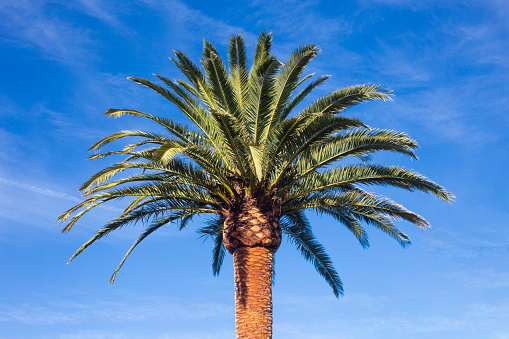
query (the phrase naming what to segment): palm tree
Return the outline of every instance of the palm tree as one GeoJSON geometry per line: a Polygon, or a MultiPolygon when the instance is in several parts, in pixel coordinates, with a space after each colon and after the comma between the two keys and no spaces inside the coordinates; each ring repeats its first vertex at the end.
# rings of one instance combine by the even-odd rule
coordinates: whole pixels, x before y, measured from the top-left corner
{"type": "Polygon", "coordinates": [[[226,251],[234,256],[237,338],[272,338],[272,291],[273,259],[284,235],[316,269],[330,286],[336,297],[343,294],[342,283],[322,245],[316,240],[304,211],[309,210],[332,217],[351,231],[363,247],[369,247],[367,234],[361,224],[368,224],[383,231],[404,246],[410,243],[409,238],[394,226],[393,219],[402,219],[424,229],[429,226],[427,221],[417,214],[384,197],[366,191],[361,187],[376,184],[426,192],[448,202],[454,197],[447,190],[418,173],[396,166],[376,165],[366,160],[374,152],[391,151],[417,158],[414,151],[418,146],[414,140],[400,132],[370,128],[360,120],[339,115],[346,109],[361,102],[372,100],[390,100],[390,92],[375,84],[357,85],[337,90],[310,103],[297,113],[292,112],[313,90],[330,77],[322,76],[304,85],[313,75],[302,76],[304,69],[319,52],[317,45],[309,44],[297,48],[284,64],[271,55],[272,34],[261,33],[257,43],[252,66],[248,72],[244,41],[240,35],[231,36],[228,48],[228,71],[213,45],[205,40],[202,64],[204,73],[183,53],[176,51],[173,61],[186,77],[187,81],[169,79],[156,75],[165,86],[135,76],[128,79],[154,90],[171,102],[192,122],[191,127],[167,118],[129,109],[110,109],[104,114],[109,117],[128,115],[150,119],[162,127],[163,133],[134,130],[123,131],[107,136],[91,146],[89,150],[98,150],[110,143],[125,137],[142,138],[120,150],[92,155],[89,159],[97,159],[113,155],[121,155],[127,158],[96,173],[80,189],[87,198],[58,218],[63,222],[76,213],[62,230],[67,233],[83,215],[95,207],[112,200],[132,198],[123,213],[106,224],[71,257],[70,261],[96,241],[125,225],[141,222],[149,224],[128,251],[111,278],[111,284],[127,257],[142,240],[160,228],[174,221],[181,230],[197,215],[208,214],[212,216],[198,232],[214,240],[212,269],[215,276],[219,273],[226,251]],[[361,160],[356,164],[337,164],[347,157],[356,157],[361,160]],[[134,170],[132,175],[119,177],[120,172],[134,170]]]}

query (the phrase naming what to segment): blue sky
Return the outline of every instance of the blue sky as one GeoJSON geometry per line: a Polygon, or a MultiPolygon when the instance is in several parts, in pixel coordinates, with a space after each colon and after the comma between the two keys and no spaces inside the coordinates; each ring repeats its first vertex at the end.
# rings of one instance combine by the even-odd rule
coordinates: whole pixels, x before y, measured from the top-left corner
{"type": "Polygon", "coordinates": [[[399,225],[413,240],[407,250],[376,230],[369,230],[371,247],[364,251],[347,230],[328,219],[310,215],[316,234],[331,255],[343,281],[346,295],[338,300],[315,270],[285,241],[277,254],[277,277],[274,289],[274,338],[319,339],[354,338],[509,338],[509,186],[505,179],[509,150],[509,55],[509,4],[506,0],[452,1],[412,1],[398,0],[238,2],[216,1],[95,1],[0,1],[0,61],[3,76],[0,85],[0,338],[75,339],[109,338],[134,339],[234,338],[234,296],[232,260],[229,256],[218,279],[211,276],[211,242],[197,239],[198,221],[180,233],[170,226],[144,241],[129,258],[112,287],[106,282],[142,227],[127,228],[97,243],[67,266],[66,261],[100,226],[119,212],[121,204],[99,208],[79,223],[69,235],[62,235],[56,217],[80,201],[79,185],[111,161],[86,162],[87,148],[101,137],[123,129],[152,129],[154,125],[139,119],[108,120],[101,115],[109,108],[132,108],[183,120],[171,106],[149,91],[126,80],[127,75],[151,78],[153,73],[171,77],[181,77],[168,59],[176,49],[199,61],[203,38],[212,41],[224,55],[229,35],[242,32],[251,54],[258,34],[263,30],[274,31],[274,54],[283,60],[302,43],[319,43],[323,53],[310,65],[308,71],[333,77],[315,93],[315,97],[351,84],[375,82],[395,90],[394,102],[362,104],[346,113],[361,118],[370,126],[404,131],[420,142],[419,162],[393,155],[377,155],[376,161],[413,168],[443,185],[456,194],[456,202],[450,206],[430,196],[391,189],[369,189],[386,195],[427,218],[433,227],[426,232],[404,223],[399,225]]]}

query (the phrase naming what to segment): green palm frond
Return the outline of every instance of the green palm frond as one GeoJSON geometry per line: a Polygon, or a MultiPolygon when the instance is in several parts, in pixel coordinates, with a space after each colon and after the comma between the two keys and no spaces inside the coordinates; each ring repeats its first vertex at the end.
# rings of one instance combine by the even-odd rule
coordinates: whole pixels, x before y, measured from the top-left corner
{"type": "Polygon", "coordinates": [[[247,140],[248,137],[244,125],[231,114],[220,112],[212,112],[212,115],[218,126],[219,131],[222,135],[223,140],[230,155],[239,171],[242,176],[245,176],[247,172],[245,167],[244,162],[249,162],[249,156],[247,140]]]}
{"type": "Polygon", "coordinates": [[[246,127],[254,146],[262,143],[265,136],[270,125],[270,116],[275,104],[275,91],[274,84],[277,73],[281,64],[275,57],[270,57],[264,64],[259,67],[258,71],[251,80],[250,85],[250,90],[246,101],[244,117],[246,121],[246,127]]]}
{"type": "Polygon", "coordinates": [[[161,217],[166,213],[173,210],[184,211],[195,214],[202,213],[214,213],[213,209],[204,208],[204,204],[191,201],[170,201],[166,198],[163,204],[155,200],[164,200],[162,199],[152,199],[154,200],[151,205],[146,204],[143,208],[139,208],[127,214],[112,220],[106,224],[90,239],[77,250],[69,260],[68,262],[70,262],[92,244],[112,232],[130,224],[135,224],[139,222],[145,223],[154,218],[161,217]]]}
{"type": "Polygon", "coordinates": [[[211,43],[207,41],[204,41],[204,50],[202,64],[206,72],[207,78],[218,105],[218,111],[222,111],[227,112],[240,119],[241,115],[238,103],[227,72],[226,68],[217,51],[211,43]]]}
{"type": "Polygon", "coordinates": [[[216,150],[221,154],[222,149],[220,140],[215,139],[215,135],[214,124],[211,123],[209,114],[204,109],[203,111],[202,106],[192,101],[192,104],[188,104],[182,99],[170,91],[166,90],[165,88],[145,79],[133,77],[128,78],[139,84],[147,87],[155,91],[178,107],[182,113],[184,113],[191,121],[197,125],[204,134],[210,141],[216,150]]]}
{"type": "Polygon", "coordinates": [[[133,77],[129,77],[128,79],[143,86],[147,87],[151,89],[175,105],[183,113],[195,123],[200,121],[203,117],[199,116],[196,111],[191,108],[187,103],[172,92],[157,84],[153,83],[153,82],[143,78],[133,77]]]}
{"type": "Polygon", "coordinates": [[[169,141],[159,147],[153,154],[153,158],[152,160],[165,166],[176,156],[179,154],[184,154],[187,147],[180,144],[180,143],[173,141],[169,141]]]}
{"type": "Polygon", "coordinates": [[[209,117],[209,113],[205,107],[200,103],[199,98],[199,94],[186,84],[180,81],[172,81],[164,77],[159,75],[154,75],[161,80],[181,98],[188,105],[190,112],[195,113],[190,115],[186,114],[200,129],[207,137],[208,139],[212,141],[214,134],[214,125],[210,123],[209,117]]]}
{"type": "Polygon", "coordinates": [[[361,212],[365,210],[370,211],[375,211],[385,216],[404,220],[415,224],[424,229],[429,227],[428,222],[423,218],[417,214],[408,210],[402,206],[384,197],[382,197],[366,192],[360,189],[355,188],[350,190],[346,190],[341,193],[320,193],[306,196],[297,200],[284,203],[282,209],[286,213],[298,210],[311,209],[315,209],[323,207],[330,207],[348,209],[357,212],[361,212]]]}
{"type": "Polygon", "coordinates": [[[293,243],[301,253],[304,258],[312,263],[317,271],[326,281],[331,287],[335,296],[343,295],[343,286],[338,274],[334,268],[330,258],[323,247],[315,238],[311,231],[309,223],[305,217],[301,212],[296,211],[286,214],[281,220],[281,226],[284,232],[288,237],[289,241],[293,243]]]}
{"type": "MultiPolygon", "coordinates": [[[[273,172],[275,177],[271,182],[271,186],[275,186],[277,182],[285,170],[304,152],[308,153],[313,146],[318,146],[323,145],[332,134],[348,128],[363,126],[363,123],[359,120],[339,116],[323,115],[314,115],[303,119],[307,122],[300,125],[300,128],[293,128],[299,124],[289,124],[290,129],[283,129],[280,133],[273,133],[274,137],[283,136],[282,140],[277,140],[277,145],[267,152],[270,156],[268,169],[270,172],[273,161],[276,157],[282,157],[284,160],[284,164],[277,172],[273,172]]],[[[298,121],[297,117],[295,120],[298,121]]]]}
{"type": "MultiPolygon", "coordinates": [[[[179,179],[181,183],[204,188],[213,191],[217,183],[211,176],[206,174],[201,168],[183,160],[174,158],[163,167],[152,162],[124,162],[117,164],[100,171],[89,180],[91,184],[83,185],[82,190],[86,196],[101,190],[108,189],[121,184],[138,181],[157,181],[174,180],[179,179]],[[114,171],[119,168],[122,169],[142,169],[151,172],[119,179],[103,185],[97,185],[97,177],[102,183],[108,179],[101,178],[103,173],[108,174],[108,168],[114,171]],[[92,184],[96,185],[91,189],[92,184]]],[[[111,174],[110,178],[116,174],[111,174]]]]}
{"type": "MultiPolygon", "coordinates": [[[[149,139],[153,143],[157,144],[161,144],[167,141],[167,138],[160,136],[162,135],[140,131],[128,130],[130,131],[122,131],[107,136],[95,143],[89,148],[89,151],[94,150],[98,150],[104,146],[121,138],[128,137],[144,137],[149,139]]],[[[184,140],[185,140],[185,136],[179,136],[184,140]]]]}
{"type": "Polygon", "coordinates": [[[298,174],[288,186],[292,185],[299,180],[309,174],[321,168],[323,168],[348,156],[363,157],[368,156],[374,152],[385,151],[391,151],[407,155],[416,158],[413,149],[417,148],[417,144],[403,134],[391,131],[383,131],[374,130],[370,131],[361,129],[355,129],[351,131],[343,134],[339,134],[324,140],[321,144],[313,145],[304,150],[295,164],[298,174]]]}
{"type": "Polygon", "coordinates": [[[212,252],[212,265],[213,275],[215,276],[219,275],[226,252],[223,242],[223,230],[224,220],[221,216],[217,216],[207,222],[207,226],[198,229],[198,233],[199,233],[203,236],[211,236],[214,242],[214,246],[212,252]]]}
{"type": "MultiPolygon", "coordinates": [[[[109,283],[112,284],[115,280],[116,276],[123,265],[125,261],[130,254],[138,244],[151,234],[163,226],[168,224],[178,219],[185,218],[192,218],[194,214],[191,214],[187,211],[180,211],[169,216],[157,219],[152,224],[148,226],[145,230],[132,245],[124,256],[122,260],[113,274],[110,279],[109,283]]],[[[182,229],[182,226],[179,228],[182,229]]]]}
{"type": "Polygon", "coordinates": [[[178,79],[176,79],[174,83],[179,86],[190,94],[194,96],[196,99],[201,101],[201,96],[198,90],[190,84],[185,81],[178,79]]]}
{"type": "Polygon", "coordinates": [[[302,114],[311,114],[315,113],[330,114],[337,114],[356,104],[370,100],[377,100],[388,101],[392,100],[390,96],[391,90],[379,88],[381,86],[377,84],[367,84],[365,85],[356,85],[341,89],[334,92],[315,101],[302,111],[302,114]]]}
{"type": "Polygon", "coordinates": [[[291,201],[307,195],[319,192],[326,192],[337,189],[347,189],[353,185],[368,185],[391,186],[405,189],[411,191],[420,191],[434,195],[443,200],[449,202],[454,198],[449,192],[439,185],[418,173],[396,166],[390,166],[363,164],[357,165],[349,165],[338,167],[320,172],[310,172],[300,180],[298,185],[292,185],[288,191],[281,190],[280,194],[286,193],[285,201],[291,201]]]}
{"type": "Polygon", "coordinates": [[[251,81],[256,78],[259,71],[267,61],[270,57],[271,53],[272,39],[272,33],[262,32],[259,36],[254,55],[253,63],[251,69],[249,73],[249,82],[250,80],[249,86],[252,87],[251,81]]]}
{"type": "Polygon", "coordinates": [[[66,226],[62,229],[61,233],[69,233],[74,225],[83,215],[87,213],[92,209],[110,200],[104,199],[100,200],[98,199],[90,198],[70,209],[58,217],[57,222],[64,222],[74,213],[78,210],[84,208],[83,210],[73,216],[66,226]]]}
{"type": "Polygon", "coordinates": [[[109,281],[110,284],[113,284],[120,269],[123,265],[125,261],[130,254],[138,244],[151,234],[163,226],[169,223],[174,219],[170,217],[166,217],[157,220],[146,229],[138,238],[129,249],[124,256],[122,260],[115,271],[112,275],[109,281]]]}
{"type": "Polygon", "coordinates": [[[280,121],[280,118],[291,96],[298,85],[300,77],[305,68],[313,58],[319,54],[317,46],[311,44],[309,45],[304,45],[295,50],[284,65],[281,68],[280,72],[278,72],[275,82],[275,100],[273,112],[269,114],[269,127],[265,136],[264,139],[266,139],[271,128],[280,121]]]}
{"type": "Polygon", "coordinates": [[[364,248],[368,248],[369,246],[368,234],[357,219],[353,214],[347,207],[343,210],[339,210],[339,208],[335,208],[328,206],[321,207],[317,207],[316,210],[317,212],[329,215],[342,224],[356,237],[360,244],[364,248]]]}
{"type": "Polygon", "coordinates": [[[363,241],[363,235],[365,231],[358,228],[357,223],[351,220],[360,221],[371,225],[381,230],[395,239],[403,246],[409,245],[410,241],[406,235],[397,229],[390,218],[401,219],[412,223],[423,229],[429,228],[429,223],[419,215],[406,209],[402,206],[386,198],[376,196],[358,189],[353,189],[340,194],[315,194],[284,205],[283,211],[290,212],[307,209],[314,209],[320,213],[326,213],[345,225],[358,239],[365,248],[367,244],[367,237],[363,241]]]}
{"type": "Polygon", "coordinates": [[[230,69],[229,68],[230,80],[239,110],[241,115],[239,120],[243,121],[244,111],[244,107],[249,90],[249,80],[247,68],[246,53],[243,37],[239,34],[237,35],[233,35],[230,39],[228,49],[228,58],[230,69]]]}
{"type": "Polygon", "coordinates": [[[230,182],[229,177],[231,173],[231,167],[225,168],[226,167],[220,154],[205,148],[196,146],[191,146],[186,149],[184,154],[186,155],[213,177],[216,180],[228,191],[231,196],[237,196],[235,189],[232,183],[230,182]]]}
{"type": "Polygon", "coordinates": [[[168,172],[164,167],[154,163],[144,162],[121,162],[105,168],[100,171],[96,173],[80,187],[80,191],[86,191],[94,185],[98,185],[110,179],[115,175],[128,169],[147,170],[154,170],[164,172],[168,172]]]}
{"type": "Polygon", "coordinates": [[[317,87],[331,77],[327,75],[320,76],[320,77],[308,85],[296,95],[292,98],[284,108],[280,116],[280,121],[284,121],[297,105],[303,101],[306,97],[309,94],[317,87]]]}
{"type": "Polygon", "coordinates": [[[196,91],[199,95],[200,100],[211,110],[217,110],[218,108],[217,104],[214,98],[213,92],[200,69],[186,56],[182,52],[178,51],[174,51],[176,59],[170,58],[175,64],[189,80],[194,86],[196,91]]]}
{"type": "Polygon", "coordinates": [[[261,146],[249,146],[250,153],[254,167],[254,171],[256,174],[256,176],[260,182],[261,182],[263,174],[263,164],[264,148],[261,146]]]}

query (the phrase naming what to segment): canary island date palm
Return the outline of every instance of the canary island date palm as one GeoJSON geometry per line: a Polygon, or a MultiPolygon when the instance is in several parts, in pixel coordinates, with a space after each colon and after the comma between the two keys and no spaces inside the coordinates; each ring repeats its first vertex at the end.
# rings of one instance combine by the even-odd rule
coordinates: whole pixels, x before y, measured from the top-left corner
{"type": "Polygon", "coordinates": [[[394,219],[405,220],[424,229],[429,225],[421,216],[382,196],[368,192],[364,188],[371,185],[391,186],[429,193],[448,202],[453,197],[447,190],[416,172],[395,166],[377,165],[364,160],[374,152],[390,151],[416,158],[417,143],[407,135],[396,131],[371,128],[358,119],[342,116],[346,109],[359,103],[372,100],[390,100],[389,91],[375,84],[357,85],[340,89],[304,105],[305,97],[330,77],[322,76],[310,81],[312,75],[303,75],[305,66],[320,53],[317,45],[309,44],[297,48],[283,64],[271,54],[272,34],[261,33],[256,47],[252,64],[248,70],[244,41],[239,34],[229,39],[227,67],[211,43],[205,41],[201,69],[178,50],[173,61],[187,80],[173,80],[157,75],[160,84],[134,76],[129,79],[156,92],[172,103],[188,120],[187,125],[163,115],[154,115],[130,109],[110,109],[104,114],[109,117],[134,116],[152,120],[160,129],[156,132],[137,130],[122,131],[105,137],[91,146],[90,150],[99,150],[118,139],[135,137],[134,141],[120,150],[93,154],[90,160],[119,155],[126,158],[98,172],[80,187],[87,199],[60,216],[59,221],[65,221],[72,216],[62,231],[67,233],[85,213],[106,202],[128,198],[129,202],[123,213],[106,224],[72,256],[71,260],[96,241],[126,225],[141,222],[147,226],[128,251],[111,278],[112,282],[129,254],[144,239],[162,227],[173,222],[182,230],[196,215],[210,214],[209,221],[197,231],[213,240],[213,274],[219,273],[226,251],[233,255],[235,276],[236,328],[238,338],[272,338],[272,306],[271,281],[273,270],[273,257],[284,235],[328,283],[336,297],[343,293],[342,282],[323,246],[316,240],[304,211],[309,210],[330,216],[346,227],[364,248],[370,246],[363,224],[378,228],[404,246],[410,243],[410,239],[395,226],[394,219]],[[358,157],[358,162],[340,162],[348,157],[358,157]]]}

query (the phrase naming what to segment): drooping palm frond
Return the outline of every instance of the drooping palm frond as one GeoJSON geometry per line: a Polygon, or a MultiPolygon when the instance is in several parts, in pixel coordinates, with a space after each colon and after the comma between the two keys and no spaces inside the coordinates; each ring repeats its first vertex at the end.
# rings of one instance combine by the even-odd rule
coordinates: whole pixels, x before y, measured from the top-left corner
{"type": "Polygon", "coordinates": [[[163,226],[172,222],[178,219],[187,218],[191,218],[196,213],[193,211],[186,211],[180,210],[180,211],[169,216],[163,217],[156,220],[150,225],[144,231],[133,244],[126,253],[115,271],[111,277],[109,282],[111,285],[114,281],[120,269],[123,265],[125,261],[130,254],[138,244],[151,234],[163,226]]]}
{"type": "Polygon", "coordinates": [[[384,197],[376,196],[359,189],[351,189],[341,193],[323,194],[313,194],[288,203],[284,205],[283,210],[290,213],[296,211],[308,209],[313,209],[320,213],[324,213],[329,215],[343,224],[355,235],[363,247],[368,247],[367,235],[357,222],[362,222],[371,225],[381,230],[395,239],[404,247],[410,243],[409,238],[403,233],[396,228],[391,219],[392,218],[404,220],[412,223],[423,229],[429,228],[429,223],[419,215],[384,197]]]}
{"type": "Polygon", "coordinates": [[[112,232],[130,224],[135,224],[139,222],[146,223],[152,219],[157,218],[163,218],[163,214],[171,213],[178,215],[172,221],[182,217],[183,215],[207,213],[215,213],[215,210],[204,208],[204,204],[190,202],[186,203],[182,202],[174,203],[173,204],[166,199],[153,199],[152,205],[145,204],[144,208],[139,208],[127,214],[112,220],[105,225],[91,238],[76,251],[69,260],[70,262],[92,244],[112,232]],[[165,200],[163,201],[156,201],[158,200],[165,200]]]}
{"type": "Polygon", "coordinates": [[[202,236],[210,236],[214,241],[214,245],[212,253],[213,260],[212,261],[212,269],[215,276],[219,275],[222,264],[226,253],[226,249],[223,243],[223,231],[224,219],[220,216],[216,216],[216,217],[208,221],[206,226],[200,228],[198,231],[202,236]]]}
{"type": "Polygon", "coordinates": [[[291,243],[295,245],[305,259],[313,264],[316,270],[326,281],[331,287],[335,296],[343,295],[343,288],[341,280],[323,246],[315,239],[308,221],[304,214],[298,210],[285,214],[281,221],[281,227],[291,243]]]}

